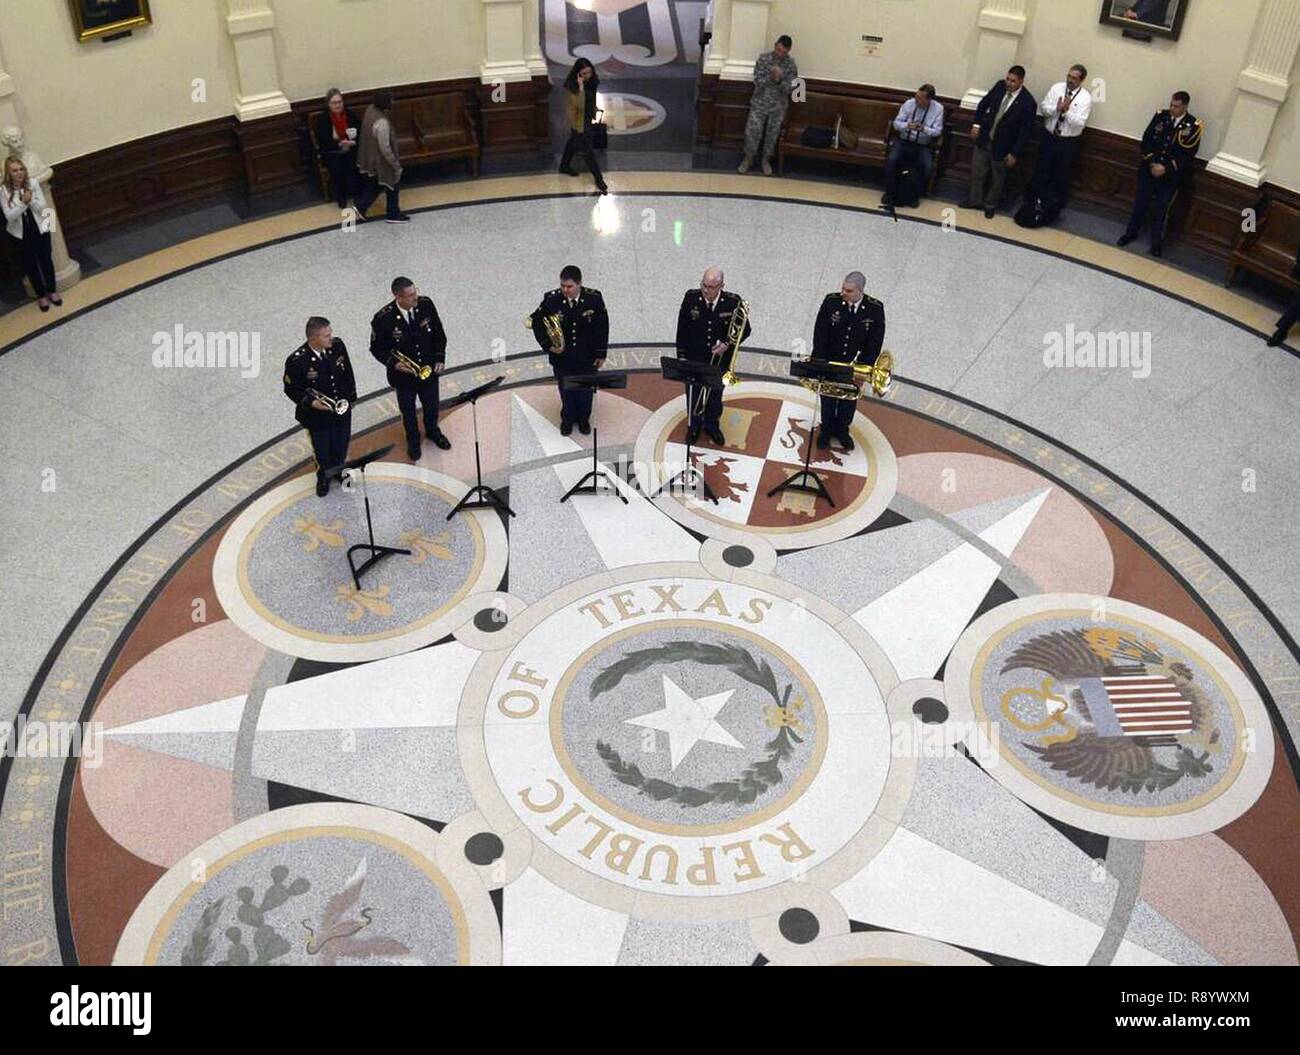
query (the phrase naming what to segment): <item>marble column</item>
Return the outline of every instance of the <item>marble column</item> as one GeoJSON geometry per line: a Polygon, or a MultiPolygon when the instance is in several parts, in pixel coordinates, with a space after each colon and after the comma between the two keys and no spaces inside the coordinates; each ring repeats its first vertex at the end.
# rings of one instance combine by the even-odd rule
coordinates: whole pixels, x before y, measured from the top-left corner
{"type": "MultiPolygon", "coordinates": [[[[718,72],[723,80],[752,80],[754,64],[759,54],[771,48],[775,38],[769,29],[769,16],[772,0],[731,0],[728,17],[722,27],[726,34],[725,49],[718,53],[721,34],[716,23],[708,61],[705,66],[705,72],[718,72]]],[[[723,5],[715,1],[715,12],[723,5]]]]}
{"type": "Polygon", "coordinates": [[[537,19],[535,13],[533,25],[530,29],[525,26],[525,0],[482,0],[485,32],[483,59],[480,65],[480,81],[484,83],[530,81],[534,74],[534,68],[530,66],[528,51],[532,50],[531,40],[537,36],[537,19]],[[526,49],[525,40],[530,41],[526,49]]]}
{"type": "Polygon", "coordinates": [[[273,38],[274,14],[268,0],[227,0],[226,28],[233,45],[239,87],[235,100],[235,113],[241,123],[290,112],[290,104],[280,85],[273,38]]]}
{"type": "Polygon", "coordinates": [[[16,106],[15,89],[15,83],[13,78],[4,67],[3,56],[0,52],[0,127],[10,126],[19,124],[16,106]]]}
{"type": "Polygon", "coordinates": [[[1028,24],[1028,0],[986,0],[977,18],[979,34],[970,74],[972,81],[961,101],[962,108],[975,109],[992,84],[1003,77],[1007,69],[1014,64],[1019,46],[1028,24]]]}
{"type": "Polygon", "coordinates": [[[1293,83],[1290,79],[1300,47],[1300,0],[1264,0],[1257,19],[1246,67],[1239,74],[1235,101],[1219,151],[1207,164],[1208,170],[1253,187],[1260,187],[1268,178],[1263,157],[1279,111],[1293,83]]]}
{"type": "Polygon", "coordinates": [[[539,0],[524,0],[523,9],[525,44],[525,64],[533,76],[547,76],[549,71],[547,62],[542,50],[541,39],[539,0]]]}

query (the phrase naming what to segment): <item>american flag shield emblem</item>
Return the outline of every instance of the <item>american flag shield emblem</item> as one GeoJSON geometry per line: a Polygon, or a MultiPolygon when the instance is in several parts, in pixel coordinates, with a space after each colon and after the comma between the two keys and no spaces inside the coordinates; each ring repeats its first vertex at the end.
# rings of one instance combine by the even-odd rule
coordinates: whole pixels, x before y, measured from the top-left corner
{"type": "Polygon", "coordinates": [[[1082,679],[1081,686],[1088,709],[1099,735],[1153,738],[1171,744],[1176,736],[1192,732],[1194,728],[1190,703],[1177,685],[1168,676],[1157,674],[1136,674],[1082,679]]]}

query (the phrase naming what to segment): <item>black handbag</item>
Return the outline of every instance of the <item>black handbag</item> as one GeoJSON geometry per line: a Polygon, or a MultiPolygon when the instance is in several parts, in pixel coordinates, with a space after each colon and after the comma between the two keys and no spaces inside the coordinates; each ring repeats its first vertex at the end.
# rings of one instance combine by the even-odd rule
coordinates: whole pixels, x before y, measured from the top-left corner
{"type": "Polygon", "coordinates": [[[835,140],[835,129],[809,126],[803,129],[800,139],[801,145],[808,147],[820,149],[831,149],[835,140]]]}
{"type": "Polygon", "coordinates": [[[606,149],[608,145],[608,127],[600,118],[604,111],[600,109],[596,110],[597,117],[592,123],[590,130],[590,141],[593,149],[606,149]]]}

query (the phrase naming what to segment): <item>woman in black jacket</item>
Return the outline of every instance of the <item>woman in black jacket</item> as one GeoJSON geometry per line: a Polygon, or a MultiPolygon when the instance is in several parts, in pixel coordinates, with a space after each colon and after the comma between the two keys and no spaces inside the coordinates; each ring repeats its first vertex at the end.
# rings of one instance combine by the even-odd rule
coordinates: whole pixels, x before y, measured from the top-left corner
{"type": "Polygon", "coordinates": [[[356,186],[356,147],[360,124],[354,112],[346,109],[342,94],[337,88],[331,88],[326,95],[326,110],[317,117],[314,132],[320,156],[327,169],[337,204],[342,210],[354,195],[356,186]]]}
{"type": "Polygon", "coordinates": [[[574,64],[564,83],[566,105],[570,134],[565,146],[558,171],[567,175],[576,176],[571,164],[575,152],[582,154],[601,194],[607,193],[607,188],[596,160],[592,143],[591,128],[595,120],[596,96],[599,81],[594,66],[587,58],[579,58],[574,64]]]}

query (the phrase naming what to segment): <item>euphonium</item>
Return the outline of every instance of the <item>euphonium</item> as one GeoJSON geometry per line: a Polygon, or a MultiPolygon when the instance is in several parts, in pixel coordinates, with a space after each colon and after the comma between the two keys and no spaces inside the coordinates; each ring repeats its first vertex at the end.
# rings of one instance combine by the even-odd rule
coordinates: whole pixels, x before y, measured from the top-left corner
{"type": "Polygon", "coordinates": [[[893,353],[882,349],[874,364],[831,361],[831,365],[852,367],[854,378],[852,382],[830,382],[807,378],[800,379],[801,385],[820,396],[837,399],[857,400],[864,397],[869,393],[879,397],[883,396],[891,389],[895,364],[893,353]]]}
{"type": "MultiPolygon", "coordinates": [[[[562,350],[564,343],[564,334],[561,316],[557,313],[547,314],[540,317],[549,342],[552,348],[551,354],[556,354],[553,349],[557,344],[562,350]]],[[[531,330],[533,326],[533,316],[529,315],[524,321],[524,327],[531,330]]]]}
{"type": "Polygon", "coordinates": [[[347,413],[350,407],[350,403],[347,399],[341,397],[336,399],[325,395],[314,389],[307,390],[312,397],[325,403],[331,412],[337,415],[342,415],[347,413]]]}
{"type": "Polygon", "coordinates": [[[397,361],[404,364],[414,371],[420,382],[427,381],[433,372],[433,366],[419,364],[398,350],[394,350],[394,355],[397,361]]]}

